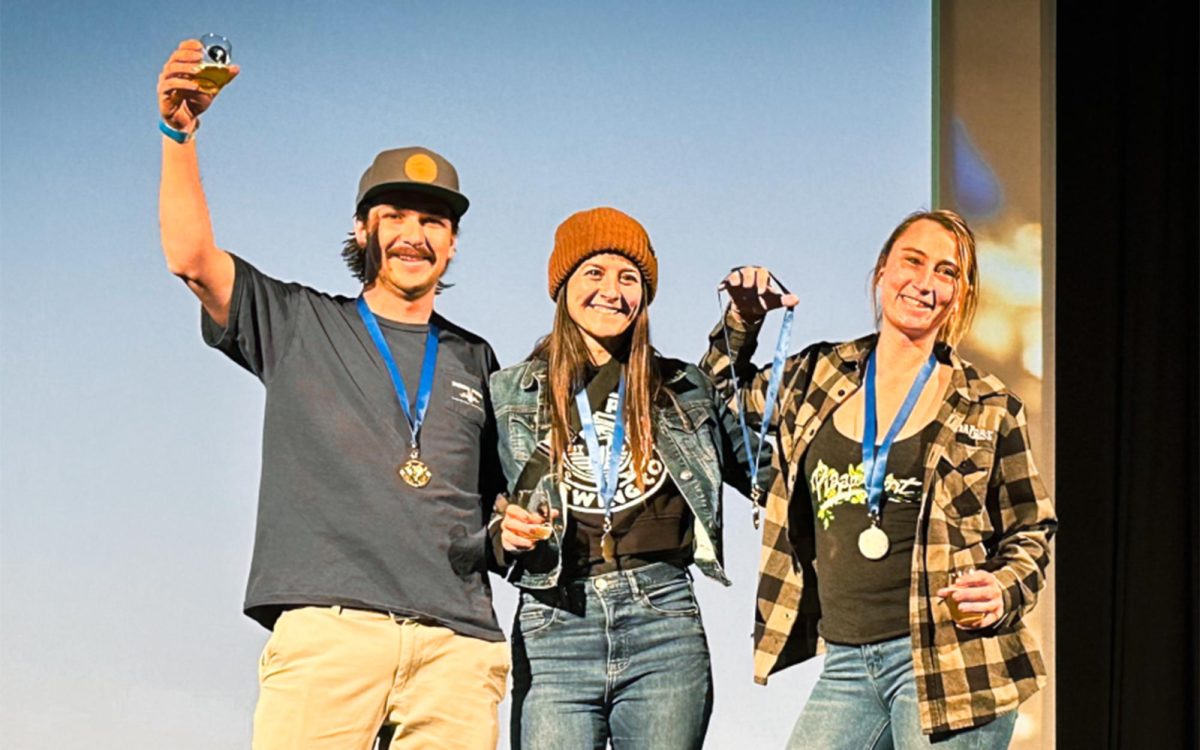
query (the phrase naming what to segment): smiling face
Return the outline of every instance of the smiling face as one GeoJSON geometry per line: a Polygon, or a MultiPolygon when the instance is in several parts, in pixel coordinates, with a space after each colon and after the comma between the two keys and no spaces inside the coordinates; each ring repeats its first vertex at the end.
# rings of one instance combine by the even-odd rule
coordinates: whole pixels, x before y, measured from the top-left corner
{"type": "Polygon", "coordinates": [[[953,233],[934,221],[922,219],[910,225],[892,243],[885,262],[876,277],[876,289],[881,309],[881,325],[894,328],[915,340],[936,336],[956,307],[961,290],[962,264],[957,239],[953,233]]]}
{"type": "Polygon", "coordinates": [[[404,299],[416,299],[433,292],[454,255],[456,247],[455,229],[447,209],[442,204],[415,196],[383,196],[380,202],[370,208],[366,222],[355,219],[355,237],[360,246],[377,255],[378,276],[367,280],[368,286],[375,284],[404,299]]]}
{"type": "Polygon", "coordinates": [[[604,253],[592,256],[583,261],[567,280],[565,291],[568,314],[584,336],[600,343],[610,345],[626,334],[642,306],[644,293],[641,272],[633,262],[621,255],[613,253],[604,253]]]}

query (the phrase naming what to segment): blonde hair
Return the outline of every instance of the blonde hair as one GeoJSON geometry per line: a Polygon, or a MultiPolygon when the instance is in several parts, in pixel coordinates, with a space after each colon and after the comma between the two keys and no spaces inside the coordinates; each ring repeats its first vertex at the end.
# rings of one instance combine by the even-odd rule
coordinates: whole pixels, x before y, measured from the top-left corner
{"type": "Polygon", "coordinates": [[[979,287],[979,277],[974,234],[963,218],[955,212],[947,209],[911,213],[894,229],[881,249],[870,279],[871,299],[877,327],[881,319],[881,311],[876,291],[880,277],[895,243],[903,232],[919,221],[931,221],[950,232],[955,238],[957,260],[960,271],[956,284],[955,300],[949,314],[938,330],[937,340],[954,347],[970,329],[978,305],[979,287]]]}

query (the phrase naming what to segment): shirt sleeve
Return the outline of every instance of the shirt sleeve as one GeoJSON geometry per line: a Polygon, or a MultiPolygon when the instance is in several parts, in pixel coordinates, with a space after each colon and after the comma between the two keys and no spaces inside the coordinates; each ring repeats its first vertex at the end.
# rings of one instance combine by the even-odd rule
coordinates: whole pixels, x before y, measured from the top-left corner
{"type": "Polygon", "coordinates": [[[995,554],[983,567],[990,570],[1001,583],[1005,614],[997,626],[1008,626],[1032,610],[1045,583],[1045,573],[1050,561],[1050,541],[1057,528],[1057,519],[1053,504],[1042,482],[1034,462],[1024,407],[1015,396],[1010,395],[1003,421],[998,434],[993,476],[989,485],[989,504],[994,502],[999,512],[1001,535],[995,554]]]}
{"type": "Polygon", "coordinates": [[[201,329],[204,342],[217,349],[264,382],[269,381],[276,367],[283,357],[295,329],[296,312],[302,302],[305,291],[301,285],[282,282],[266,275],[238,256],[234,255],[235,275],[227,323],[223,328],[202,309],[201,329]]]}

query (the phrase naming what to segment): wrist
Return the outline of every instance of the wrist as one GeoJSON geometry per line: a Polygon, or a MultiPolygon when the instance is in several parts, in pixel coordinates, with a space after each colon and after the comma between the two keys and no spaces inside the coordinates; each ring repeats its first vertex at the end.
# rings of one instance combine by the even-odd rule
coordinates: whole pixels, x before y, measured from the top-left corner
{"type": "Polygon", "coordinates": [[[742,311],[735,306],[731,306],[731,313],[736,319],[748,325],[755,325],[761,323],[765,317],[765,313],[757,315],[752,314],[742,311]]]}
{"type": "Polygon", "coordinates": [[[756,332],[762,325],[765,319],[765,314],[761,316],[756,317],[743,313],[734,305],[730,304],[727,310],[727,321],[731,329],[741,332],[756,332]]]}
{"type": "Polygon", "coordinates": [[[162,134],[173,141],[182,145],[193,139],[196,131],[199,127],[200,122],[199,118],[193,119],[189,127],[182,129],[178,129],[168,123],[164,120],[160,118],[159,123],[159,129],[162,134]]]}

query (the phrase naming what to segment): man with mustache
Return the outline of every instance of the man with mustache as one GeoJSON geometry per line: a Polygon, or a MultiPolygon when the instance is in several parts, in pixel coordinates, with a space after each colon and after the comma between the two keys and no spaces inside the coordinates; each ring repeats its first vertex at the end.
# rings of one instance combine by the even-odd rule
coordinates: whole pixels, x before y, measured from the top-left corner
{"type": "Polygon", "coordinates": [[[204,340],[259,378],[266,388],[262,467],[255,545],[244,609],[246,614],[273,631],[261,655],[253,744],[255,748],[370,747],[381,727],[392,736],[390,747],[493,748],[498,734],[497,707],[505,691],[510,655],[493,611],[486,562],[485,526],[494,496],[502,487],[487,380],[498,364],[489,344],[434,313],[434,300],[455,251],[458,223],[468,207],[453,166],[434,151],[413,146],[379,153],[359,182],[353,231],[341,254],[363,289],[357,298],[328,295],[304,286],[278,281],[216,245],[200,179],[194,132],[218,92],[195,76],[203,54],[199,41],[181,42],[159,74],[158,93],[163,134],[160,215],[163,248],[169,270],[186,282],[202,303],[204,340]]]}

